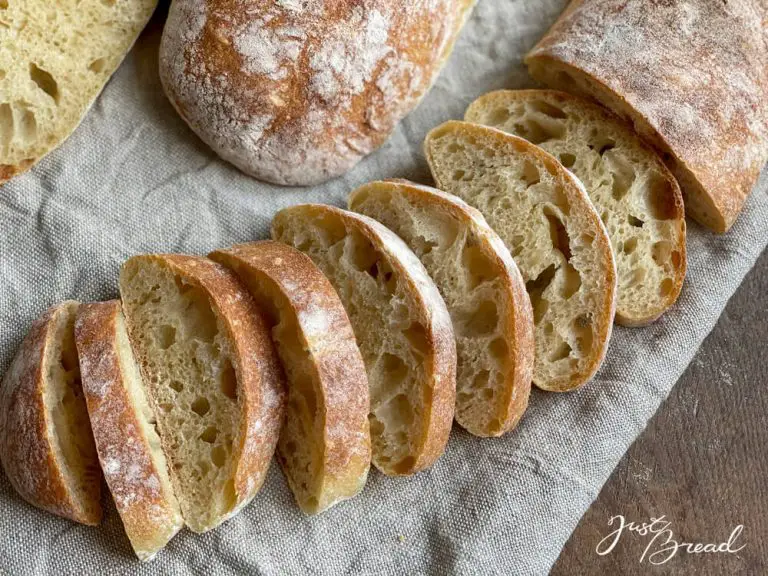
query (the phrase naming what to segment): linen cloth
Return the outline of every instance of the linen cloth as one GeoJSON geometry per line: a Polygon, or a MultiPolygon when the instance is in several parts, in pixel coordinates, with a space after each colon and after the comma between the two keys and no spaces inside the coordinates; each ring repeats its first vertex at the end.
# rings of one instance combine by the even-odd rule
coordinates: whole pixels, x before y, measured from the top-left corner
{"type": "MultiPolygon", "coordinates": [[[[731,232],[718,237],[689,222],[689,273],[679,303],[659,321],[643,330],[616,327],[607,358],[596,379],[578,392],[560,395],[533,391],[529,409],[517,430],[500,439],[477,439],[455,426],[445,455],[429,470],[410,478],[387,478],[373,469],[363,494],[315,518],[300,513],[277,466],[273,463],[262,491],[240,515],[205,536],[182,531],[151,564],[136,561],[111,502],[99,528],[83,527],[40,511],[21,501],[0,472],[0,573],[5,574],[545,574],[572,531],[624,453],[681,374],[727,302],[768,241],[768,179],[765,174],[731,232]]],[[[5,370],[33,319],[61,299],[100,300],[115,297],[118,268],[129,256],[147,251],[204,254],[217,247],[266,237],[271,216],[282,207],[310,200],[343,205],[349,191],[370,179],[402,176],[430,183],[420,146],[427,131],[444,120],[461,117],[468,103],[490,89],[531,86],[520,60],[563,10],[567,0],[481,0],[462,34],[452,58],[428,97],[399,127],[385,146],[341,179],[310,189],[278,188],[252,180],[220,160],[185,126],[161,93],[157,71],[157,48],[164,15],[162,8],[76,133],[29,173],[0,188],[0,372],[5,370]]]]}

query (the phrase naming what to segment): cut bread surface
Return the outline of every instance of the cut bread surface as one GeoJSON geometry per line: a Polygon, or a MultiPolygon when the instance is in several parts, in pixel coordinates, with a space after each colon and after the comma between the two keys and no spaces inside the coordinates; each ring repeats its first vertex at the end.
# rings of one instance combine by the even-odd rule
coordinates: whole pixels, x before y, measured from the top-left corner
{"type": "Polygon", "coordinates": [[[92,103],[121,62],[154,11],[158,0],[66,0],[55,2],[39,0],[0,0],[0,183],[27,169],[56,147],[73,132],[92,103]]]}
{"type": "Polygon", "coordinates": [[[171,475],[185,522],[194,531],[203,532],[216,526],[234,514],[252,498],[261,485],[276,444],[282,417],[283,403],[282,375],[266,328],[259,312],[247,291],[227,269],[204,258],[173,255],[133,257],[121,269],[120,289],[130,334],[157,417],[158,430],[171,467],[171,475]]]}
{"type": "Polygon", "coordinates": [[[534,347],[533,338],[533,314],[522,277],[503,242],[487,224],[481,214],[461,200],[438,190],[403,181],[386,181],[367,184],[352,193],[348,201],[350,209],[375,219],[396,233],[418,256],[440,291],[452,318],[457,347],[457,391],[455,416],[458,423],[473,434],[480,436],[499,436],[515,427],[527,406],[533,372],[534,347]]]}
{"type": "Polygon", "coordinates": [[[129,539],[138,558],[143,561],[151,560],[184,525],[179,506],[174,493],[165,456],[155,426],[156,418],[147,398],[139,369],[134,358],[119,301],[81,305],[75,328],[84,392],[99,459],[104,475],[129,539]]]}
{"type": "Polygon", "coordinates": [[[509,248],[524,278],[533,307],[535,327],[535,355],[534,382],[538,387],[552,391],[567,391],[582,385],[594,375],[603,359],[607,348],[614,316],[616,288],[616,270],[610,243],[605,229],[580,182],[553,157],[527,141],[491,128],[464,122],[450,121],[436,128],[426,137],[425,150],[432,173],[439,187],[458,196],[479,210],[509,248]]]}
{"type": "Polygon", "coordinates": [[[675,302],[681,290],[686,270],[686,227],[682,195],[675,179],[655,152],[636,135],[629,125],[592,102],[560,92],[549,90],[494,91],[481,97],[470,106],[465,115],[467,121],[491,126],[524,138],[555,156],[583,182],[611,238],[617,268],[619,285],[616,316],[617,323],[631,326],[644,325],[656,319],[675,302]]]}
{"type": "Polygon", "coordinates": [[[301,205],[281,210],[273,220],[272,237],[306,253],[328,278],[341,299],[351,322],[366,367],[370,389],[370,425],[373,463],[383,472],[390,475],[412,474],[428,467],[441,455],[447,442],[453,417],[456,360],[454,339],[449,315],[437,289],[418,259],[396,235],[370,218],[325,205],[301,205]]]}
{"type": "Polygon", "coordinates": [[[333,287],[308,256],[285,244],[266,241],[240,245],[210,254],[210,258],[234,270],[248,288],[265,315],[286,374],[288,392],[285,423],[281,432],[276,455],[300,508],[308,514],[315,514],[357,494],[365,484],[371,458],[371,446],[368,420],[369,394],[365,368],[351,325],[341,302],[333,287]]]}
{"type": "Polygon", "coordinates": [[[37,507],[81,523],[95,525],[100,522],[102,514],[100,499],[101,475],[82,390],[78,358],[74,336],[74,325],[79,303],[67,301],[49,310],[34,323],[4,379],[0,393],[0,458],[9,481],[23,498],[37,507]]]}

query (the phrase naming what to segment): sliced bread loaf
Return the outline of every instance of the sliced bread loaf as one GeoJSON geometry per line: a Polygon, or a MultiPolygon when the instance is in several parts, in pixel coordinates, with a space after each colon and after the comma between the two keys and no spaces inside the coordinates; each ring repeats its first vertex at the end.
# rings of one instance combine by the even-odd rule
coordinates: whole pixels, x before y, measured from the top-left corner
{"type": "Polygon", "coordinates": [[[0,183],[26,170],[59,145],[74,131],[91,105],[121,62],[154,11],[158,0],[85,0],[58,2],[43,0],[0,0],[0,183]]]}
{"type": "Polygon", "coordinates": [[[52,308],[34,322],[2,382],[0,389],[0,460],[9,482],[24,499],[33,505],[57,515],[88,525],[97,525],[102,519],[102,509],[100,504],[101,476],[80,379],[80,372],[74,336],[74,325],[79,303],[67,301],[52,308]]]}
{"type": "Polygon", "coordinates": [[[145,255],[131,258],[123,265],[120,275],[120,289],[129,333],[157,418],[157,425],[163,448],[170,463],[172,480],[185,522],[194,532],[205,532],[233,515],[252,499],[261,486],[276,446],[283,417],[284,401],[283,377],[267,326],[249,292],[228,269],[205,258],[179,255],[145,255]]]}
{"type": "Polygon", "coordinates": [[[288,391],[285,423],[281,432],[276,455],[299,505],[308,514],[319,513],[339,502],[357,494],[365,484],[371,460],[371,444],[368,420],[369,394],[365,368],[352,328],[341,301],[329,281],[308,256],[285,244],[270,241],[239,245],[210,254],[210,258],[234,270],[265,314],[281,361],[285,369],[288,391]]]}
{"type": "Polygon", "coordinates": [[[583,182],[611,238],[618,273],[617,322],[624,325],[637,326],[651,323],[675,302],[681,290],[686,270],[686,224],[682,197],[677,181],[656,153],[632,130],[631,126],[598,105],[581,98],[552,90],[496,91],[485,95],[471,105],[464,116],[467,121],[495,127],[528,140],[555,156],[583,182]]]}
{"type": "Polygon", "coordinates": [[[399,235],[419,258],[440,290],[452,319],[457,348],[457,392],[455,412],[456,421],[471,433],[480,436],[498,436],[510,430],[517,424],[528,404],[534,361],[533,315],[525,284],[508,250],[480,213],[458,198],[435,189],[403,181],[386,181],[367,184],[352,193],[348,202],[350,209],[374,218],[399,235]]]}
{"type": "Polygon", "coordinates": [[[108,486],[130,541],[137,556],[143,561],[152,559],[183,526],[183,521],[170,479],[167,462],[155,426],[155,415],[147,399],[139,369],[131,349],[120,303],[116,301],[81,305],[74,328],[83,388],[99,460],[108,486]]]}
{"type": "Polygon", "coordinates": [[[301,205],[281,210],[273,220],[272,237],[304,251],[326,275],[340,296],[350,320],[365,363],[370,387],[370,425],[373,463],[385,474],[394,475],[412,474],[431,466],[444,450],[452,425],[455,397],[456,352],[450,317],[441,296],[419,260],[394,233],[370,218],[325,205],[301,205]]]}
{"type": "Polygon", "coordinates": [[[616,269],[607,232],[580,182],[553,157],[527,141],[491,128],[469,123],[450,121],[436,128],[426,137],[425,150],[432,173],[439,187],[460,197],[479,210],[509,248],[524,278],[533,307],[535,327],[535,354],[534,383],[541,388],[552,391],[567,391],[582,385],[594,375],[603,360],[607,348],[614,316],[616,291],[616,269]]]}

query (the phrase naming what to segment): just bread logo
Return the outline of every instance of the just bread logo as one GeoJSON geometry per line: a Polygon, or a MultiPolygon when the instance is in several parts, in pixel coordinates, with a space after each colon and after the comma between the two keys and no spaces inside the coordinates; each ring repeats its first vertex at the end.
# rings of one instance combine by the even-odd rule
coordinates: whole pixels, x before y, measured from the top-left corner
{"type": "Polygon", "coordinates": [[[720,542],[686,542],[677,538],[672,528],[672,522],[666,519],[663,515],[657,518],[652,517],[646,522],[627,521],[623,515],[617,515],[610,518],[607,526],[615,528],[599,542],[596,548],[596,553],[601,556],[610,554],[623,536],[641,539],[645,546],[639,559],[640,563],[646,562],[652,565],[664,565],[679,554],[698,555],[725,553],[734,554],[745,548],[746,544],[742,544],[739,540],[744,529],[744,525],[738,525],[732,529],[727,539],[720,542]]]}

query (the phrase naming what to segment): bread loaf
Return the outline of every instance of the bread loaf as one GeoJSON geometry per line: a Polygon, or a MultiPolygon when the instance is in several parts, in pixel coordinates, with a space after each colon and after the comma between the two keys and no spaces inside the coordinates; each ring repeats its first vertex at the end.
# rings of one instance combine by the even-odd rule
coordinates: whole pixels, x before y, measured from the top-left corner
{"type": "Polygon", "coordinates": [[[686,269],[686,229],[683,202],[678,184],[656,153],[641,141],[628,125],[596,104],[578,97],[550,90],[494,91],[481,97],[470,106],[465,115],[467,121],[492,126],[524,138],[555,156],[583,182],[610,236],[617,268],[619,286],[616,315],[617,323],[633,326],[644,325],[655,320],[676,301],[682,287],[686,269]]]}
{"type": "Polygon", "coordinates": [[[768,44],[765,7],[751,0],[669,0],[650,4],[644,0],[575,0],[525,59],[532,76],[552,87],[593,97],[633,124],[638,133],[660,150],[671,171],[680,181],[688,214],[716,232],[726,232],[734,222],[768,158],[768,44]]]}
{"type": "Polygon", "coordinates": [[[385,475],[411,475],[432,465],[443,452],[451,429],[455,398],[456,352],[450,317],[441,296],[419,260],[394,233],[370,218],[325,205],[300,205],[282,210],[275,216],[272,226],[273,239],[289,244],[306,253],[325,274],[338,293],[349,317],[366,366],[370,390],[370,426],[373,462],[385,475]]]}
{"type": "Polygon", "coordinates": [[[313,185],[343,174],[385,141],[398,122],[416,106],[438,75],[475,0],[358,0],[354,2],[288,1],[250,3],[247,9],[229,0],[173,0],[160,47],[160,74],[167,96],[185,121],[217,154],[249,175],[276,184],[313,185]]]}
{"type": "Polygon", "coordinates": [[[480,436],[499,436],[515,427],[527,407],[533,373],[534,350],[532,309],[523,280],[508,250],[480,213],[458,198],[435,189],[400,180],[368,183],[353,192],[348,199],[349,209],[376,219],[402,238],[419,258],[440,290],[452,319],[457,348],[457,390],[455,420],[471,433],[480,436]]]}
{"type": "Polygon", "coordinates": [[[51,513],[88,525],[97,525],[103,516],[100,501],[101,475],[81,385],[77,351],[74,336],[74,325],[79,303],[68,301],[51,308],[33,323],[0,386],[0,461],[10,483],[27,502],[51,513]]]}
{"type": "Polygon", "coordinates": [[[100,464],[129,539],[138,558],[143,561],[151,560],[184,525],[179,506],[174,493],[160,439],[155,429],[155,415],[147,399],[139,369],[134,359],[119,301],[80,305],[75,326],[75,337],[81,372],[82,385],[100,464]]]}
{"type": "Polygon", "coordinates": [[[185,522],[193,531],[202,532],[212,529],[236,513],[252,499],[261,486],[276,446],[283,418],[284,402],[283,376],[265,321],[248,291],[228,269],[205,258],[179,255],[147,255],[133,257],[123,265],[120,275],[120,290],[129,333],[157,419],[157,425],[163,448],[169,461],[174,488],[185,522]]]}
{"type": "Polygon", "coordinates": [[[285,369],[288,389],[286,420],[280,435],[276,455],[299,505],[305,513],[315,514],[357,494],[365,485],[371,458],[371,444],[368,420],[369,394],[365,368],[352,328],[341,301],[330,283],[309,257],[285,244],[270,241],[239,245],[210,254],[210,258],[234,270],[265,314],[280,358],[285,369]]]}
{"type": "Polygon", "coordinates": [[[551,391],[567,391],[581,386],[597,372],[607,349],[614,317],[616,292],[616,269],[607,232],[581,183],[552,156],[527,141],[491,128],[464,122],[450,121],[436,128],[427,135],[425,152],[434,178],[440,188],[458,196],[479,210],[509,248],[522,274],[532,303],[535,326],[535,350],[534,383],[540,388],[551,391]]]}
{"type": "Polygon", "coordinates": [[[26,170],[59,145],[75,130],[148,21],[157,4],[157,0],[70,0],[55,2],[43,0],[0,0],[0,183],[26,170]]]}

